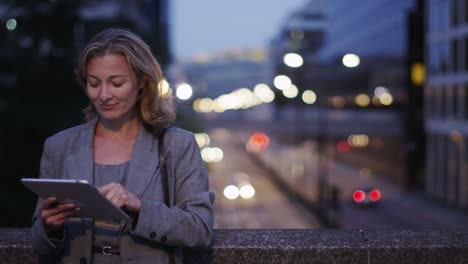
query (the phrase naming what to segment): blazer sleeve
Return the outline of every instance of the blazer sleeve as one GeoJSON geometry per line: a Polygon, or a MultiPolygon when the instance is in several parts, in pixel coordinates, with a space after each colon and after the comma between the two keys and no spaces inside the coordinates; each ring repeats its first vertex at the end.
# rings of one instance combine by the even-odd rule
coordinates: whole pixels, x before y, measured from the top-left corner
{"type": "MultiPolygon", "coordinates": [[[[43,200],[39,197],[32,219],[32,226],[31,230],[32,240],[32,246],[34,250],[38,253],[42,255],[56,255],[60,254],[63,249],[64,245],[64,241],[62,240],[49,239],[43,224],[42,218],[40,215],[40,207],[43,200]]],[[[40,169],[39,178],[57,178],[56,171],[56,167],[57,165],[53,158],[53,149],[51,148],[50,137],[45,142],[40,164],[40,169]]]]}
{"type": "Polygon", "coordinates": [[[175,144],[169,144],[168,165],[168,172],[169,182],[171,182],[171,177],[175,177],[175,195],[175,205],[168,208],[163,202],[143,199],[139,214],[138,221],[131,233],[155,242],[175,246],[183,246],[190,247],[208,245],[212,240],[213,218],[212,203],[214,199],[214,193],[208,190],[208,176],[203,162],[201,158],[199,147],[192,133],[187,133],[183,140],[170,140],[175,144]]]}

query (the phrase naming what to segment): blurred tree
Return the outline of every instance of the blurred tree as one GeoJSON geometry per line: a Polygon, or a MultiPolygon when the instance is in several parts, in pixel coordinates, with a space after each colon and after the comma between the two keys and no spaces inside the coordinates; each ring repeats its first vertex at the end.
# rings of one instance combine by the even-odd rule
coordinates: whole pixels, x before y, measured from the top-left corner
{"type": "MultiPolygon", "coordinates": [[[[18,0],[0,2],[0,66],[0,117],[3,124],[0,128],[0,163],[4,175],[0,189],[0,209],[7,217],[0,218],[0,226],[29,226],[36,197],[19,183],[21,177],[37,177],[42,149],[45,138],[65,128],[81,123],[84,119],[80,111],[88,104],[85,95],[75,78],[74,71],[79,53],[88,39],[101,30],[110,27],[128,28],[139,34],[152,37],[155,32],[148,31],[142,32],[138,21],[150,18],[137,15],[145,10],[144,1],[100,1],[90,0],[86,1],[70,0],[18,0]],[[14,28],[7,29],[5,22],[12,18],[17,22],[14,28]],[[127,6],[133,6],[133,18],[125,13],[127,6]],[[120,11],[114,16],[107,16],[111,7],[120,11]],[[83,15],[85,9],[93,12],[94,17],[83,15]]],[[[166,47],[161,49],[161,56],[167,60],[169,57],[167,40],[159,40],[157,46],[166,47]]]]}
{"type": "Polygon", "coordinates": [[[81,118],[80,112],[76,110],[84,106],[85,98],[77,86],[73,73],[74,42],[73,33],[74,23],[77,19],[77,13],[79,1],[18,0],[7,7],[12,17],[7,19],[15,19],[17,24],[13,30],[2,29],[1,33],[6,39],[0,50],[1,57],[4,65],[0,70],[4,75],[13,78],[14,82],[9,87],[5,87],[6,92],[2,94],[5,105],[2,114],[2,119],[5,125],[1,132],[0,143],[2,147],[2,154],[0,160],[3,170],[7,176],[3,178],[2,193],[0,209],[19,218],[4,218],[0,221],[0,225],[22,225],[29,224],[34,196],[19,184],[19,179],[23,177],[34,177],[38,175],[39,159],[45,137],[62,128],[78,123],[81,118]]]}

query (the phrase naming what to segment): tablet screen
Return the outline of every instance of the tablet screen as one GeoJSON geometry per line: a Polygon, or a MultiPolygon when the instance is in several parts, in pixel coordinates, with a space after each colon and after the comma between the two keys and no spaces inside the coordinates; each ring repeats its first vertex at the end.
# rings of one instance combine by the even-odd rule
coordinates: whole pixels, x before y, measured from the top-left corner
{"type": "Polygon", "coordinates": [[[72,216],[74,217],[95,218],[101,218],[118,220],[123,219],[127,219],[130,217],[123,211],[114,205],[93,186],[84,180],[72,179],[47,179],[23,178],[21,182],[40,197],[44,199],[50,197],[56,197],[59,202],[64,203],[72,203],[78,206],[80,210],[72,216]]]}

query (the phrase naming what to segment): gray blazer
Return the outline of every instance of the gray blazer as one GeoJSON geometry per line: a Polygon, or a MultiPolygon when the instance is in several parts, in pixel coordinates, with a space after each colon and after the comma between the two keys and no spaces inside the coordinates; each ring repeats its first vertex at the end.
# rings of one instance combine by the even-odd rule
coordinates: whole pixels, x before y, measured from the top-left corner
{"type": "MultiPolygon", "coordinates": [[[[141,125],[138,132],[129,168],[126,188],[141,198],[142,204],[136,224],[127,225],[126,235],[121,237],[120,244],[122,263],[168,263],[167,246],[175,246],[176,262],[182,264],[182,255],[180,247],[192,247],[210,244],[212,236],[213,219],[212,204],[215,195],[208,190],[208,179],[198,146],[192,133],[179,128],[171,128],[167,130],[164,143],[167,162],[170,208],[164,204],[158,153],[158,140],[141,125]]],[[[93,139],[97,119],[84,124],[65,130],[47,139],[44,145],[40,169],[40,178],[84,179],[93,182],[94,155],[93,148],[93,139]]],[[[38,206],[36,210],[33,216],[32,233],[32,243],[34,250],[48,260],[61,263],[92,263],[92,239],[93,219],[72,218],[65,223],[65,240],[49,239],[44,229],[38,206]]]]}

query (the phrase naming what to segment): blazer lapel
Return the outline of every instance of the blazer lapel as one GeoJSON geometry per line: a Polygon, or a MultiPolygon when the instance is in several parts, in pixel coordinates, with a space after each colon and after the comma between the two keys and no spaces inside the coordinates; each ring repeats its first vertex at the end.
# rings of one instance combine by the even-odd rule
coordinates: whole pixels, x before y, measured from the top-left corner
{"type": "Polygon", "coordinates": [[[95,129],[97,118],[89,122],[88,122],[82,132],[80,133],[75,151],[69,156],[65,159],[64,178],[73,179],[79,179],[86,180],[93,185],[94,152],[93,149],[93,141],[95,129]]]}
{"type": "Polygon", "coordinates": [[[139,197],[141,197],[153,176],[154,178],[159,167],[159,159],[158,154],[154,152],[154,136],[144,128],[143,124],[140,124],[130,163],[127,177],[128,177],[126,188],[139,197]]]}

